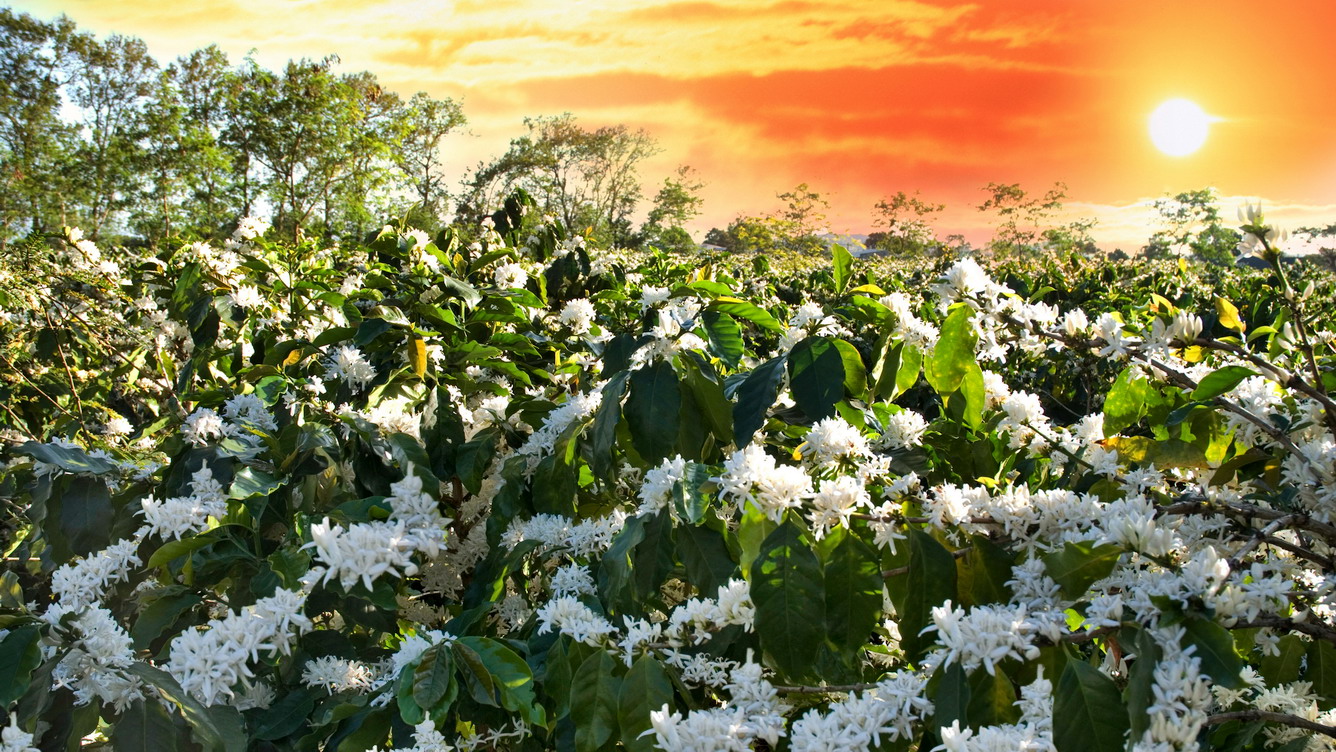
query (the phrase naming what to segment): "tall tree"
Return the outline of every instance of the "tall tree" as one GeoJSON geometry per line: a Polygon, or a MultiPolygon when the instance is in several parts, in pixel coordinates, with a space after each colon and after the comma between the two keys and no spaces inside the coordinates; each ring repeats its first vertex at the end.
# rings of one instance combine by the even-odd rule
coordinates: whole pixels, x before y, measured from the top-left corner
{"type": "Polygon", "coordinates": [[[545,210],[558,216],[572,231],[588,231],[604,242],[627,245],[632,240],[630,217],[642,195],[637,172],[639,164],[659,150],[654,140],[644,129],[632,130],[624,124],[587,130],[576,123],[574,116],[568,113],[558,116],[525,119],[528,134],[512,141],[509,150],[490,164],[479,166],[470,185],[471,193],[466,209],[480,214],[496,195],[517,187],[527,190],[545,210]]]}
{"type": "Polygon", "coordinates": [[[397,165],[407,178],[408,185],[416,201],[418,212],[436,222],[444,214],[449,196],[446,187],[446,177],[440,152],[441,144],[445,137],[466,123],[460,104],[449,98],[437,100],[424,92],[418,92],[406,104],[400,114],[394,147],[394,157],[397,165]]]}
{"type": "Polygon", "coordinates": [[[666,178],[653,200],[653,204],[641,229],[642,244],[666,249],[688,250],[695,246],[684,225],[700,214],[703,200],[698,193],[704,186],[690,166],[683,165],[679,167],[674,176],[666,178]]]}
{"type": "Polygon", "coordinates": [[[84,188],[82,205],[83,217],[91,236],[96,237],[115,214],[130,207],[141,188],[137,162],[141,156],[137,134],[145,102],[153,89],[158,66],[141,39],[116,34],[101,42],[90,35],[80,34],[73,38],[72,75],[66,92],[81,114],[83,138],[79,151],[76,176],[84,188]]]}
{"type": "Polygon", "coordinates": [[[925,250],[934,244],[934,234],[928,220],[928,216],[945,210],[945,205],[923,201],[916,190],[912,196],[900,190],[895,195],[880,201],[874,206],[874,226],[883,229],[868,236],[868,246],[902,253],[910,253],[925,250]]]}
{"type": "Polygon", "coordinates": [[[56,197],[62,196],[60,167],[75,131],[61,120],[61,88],[64,84],[69,47],[75,33],[74,23],[64,16],[53,23],[44,23],[26,14],[16,14],[8,9],[0,9],[0,251],[13,233],[46,231],[61,220],[56,197]]]}
{"type": "Polygon", "coordinates": [[[226,55],[215,44],[179,58],[172,69],[175,84],[184,112],[182,127],[183,161],[191,177],[183,207],[185,220],[196,232],[217,237],[240,214],[249,213],[249,200],[242,188],[239,173],[246,161],[238,149],[240,142],[229,142],[226,137],[231,115],[236,109],[236,95],[240,74],[231,69],[226,55]]]}

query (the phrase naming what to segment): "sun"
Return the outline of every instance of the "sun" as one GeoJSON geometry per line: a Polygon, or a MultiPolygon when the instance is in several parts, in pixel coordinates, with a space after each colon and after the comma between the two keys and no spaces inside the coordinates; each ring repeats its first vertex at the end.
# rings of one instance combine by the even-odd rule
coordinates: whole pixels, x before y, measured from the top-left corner
{"type": "Polygon", "coordinates": [[[1175,157],[1187,156],[1198,150],[1206,140],[1212,118],[1193,102],[1183,98],[1175,98],[1162,103],[1149,117],[1149,130],[1152,142],[1164,154],[1175,157]]]}

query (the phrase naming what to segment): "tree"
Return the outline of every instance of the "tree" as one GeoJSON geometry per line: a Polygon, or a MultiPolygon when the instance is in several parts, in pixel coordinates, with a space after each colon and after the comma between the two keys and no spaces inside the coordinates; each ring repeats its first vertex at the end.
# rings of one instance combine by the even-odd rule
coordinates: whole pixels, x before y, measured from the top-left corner
{"type": "Polygon", "coordinates": [[[779,222],[774,227],[781,237],[782,247],[805,253],[824,253],[825,245],[817,235],[824,227],[829,202],[819,193],[810,189],[806,182],[800,184],[790,191],[778,194],[777,198],[786,203],[784,207],[776,214],[771,217],[779,222]]]}
{"type": "Polygon", "coordinates": [[[489,164],[480,165],[467,185],[468,193],[460,212],[462,218],[481,218],[496,198],[520,187],[530,193],[544,211],[556,215],[570,230],[587,232],[600,241],[620,246],[633,242],[630,217],[642,195],[636,170],[642,161],[659,151],[654,139],[643,129],[633,130],[622,124],[585,130],[569,112],[559,116],[524,119],[528,134],[512,141],[508,151],[489,164]]]}
{"type": "Polygon", "coordinates": [[[57,196],[62,196],[60,166],[74,131],[60,119],[61,95],[70,43],[74,33],[74,23],[64,16],[50,24],[0,8],[0,253],[4,250],[11,233],[26,231],[45,232],[60,220],[57,196]]]}
{"type": "Polygon", "coordinates": [[[665,178],[664,183],[654,198],[652,207],[640,232],[642,245],[682,251],[689,250],[695,245],[685,228],[686,224],[700,213],[703,200],[698,194],[704,185],[689,166],[678,167],[674,177],[665,178]]]}
{"type": "Polygon", "coordinates": [[[424,92],[418,92],[409,101],[399,115],[399,132],[394,147],[394,156],[397,166],[405,174],[422,215],[435,221],[444,214],[448,194],[440,151],[441,140],[466,122],[461,106],[452,99],[434,99],[424,92]]]}
{"type": "Polygon", "coordinates": [[[1236,246],[1240,238],[1237,232],[1224,226],[1216,202],[1218,198],[1213,188],[1204,188],[1157,199],[1153,205],[1163,226],[1151,236],[1143,250],[1144,254],[1151,257],[1162,257],[1168,255],[1195,255],[1209,262],[1229,264],[1233,262],[1236,246]]]}
{"type": "Polygon", "coordinates": [[[911,253],[925,250],[935,243],[934,234],[926,218],[945,209],[945,205],[926,202],[921,199],[917,191],[911,196],[900,190],[892,197],[879,201],[874,207],[873,226],[884,228],[883,232],[869,234],[868,247],[903,253],[911,253]]]}
{"type": "Polygon", "coordinates": [[[238,169],[246,161],[238,149],[239,143],[227,141],[227,132],[230,119],[237,108],[236,96],[239,76],[230,66],[226,55],[215,44],[178,59],[172,68],[173,80],[183,109],[181,166],[191,177],[183,203],[183,221],[197,232],[217,237],[237,216],[249,213],[249,197],[243,189],[238,169]]]}
{"type": "Polygon", "coordinates": [[[134,204],[141,189],[140,169],[142,153],[138,136],[145,105],[157,81],[157,62],[149,55],[146,44],[140,39],[118,35],[99,41],[90,35],[82,34],[73,37],[71,63],[73,70],[66,92],[82,116],[80,124],[84,136],[79,146],[70,185],[78,186],[83,224],[95,239],[111,218],[134,204]]]}
{"type": "Polygon", "coordinates": [[[1031,197],[1017,184],[1004,184],[991,182],[983,189],[991,195],[977,209],[982,212],[995,212],[1000,223],[991,245],[993,251],[1031,252],[1044,248],[1051,250],[1081,250],[1089,252],[1094,246],[1090,233],[1095,223],[1093,219],[1079,219],[1060,226],[1049,226],[1062,207],[1066,194],[1066,185],[1058,181],[1041,197],[1031,197]]]}

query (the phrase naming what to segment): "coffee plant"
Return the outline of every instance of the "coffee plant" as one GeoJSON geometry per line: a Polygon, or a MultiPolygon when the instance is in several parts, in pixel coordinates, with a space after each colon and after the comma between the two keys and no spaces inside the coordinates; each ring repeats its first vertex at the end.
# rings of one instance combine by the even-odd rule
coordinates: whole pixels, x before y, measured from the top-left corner
{"type": "Polygon", "coordinates": [[[1336,740],[1336,411],[1330,274],[1284,260],[1279,238],[1254,209],[1243,219],[1241,252],[1264,259],[1267,271],[1067,258],[1023,265],[853,259],[837,246],[827,266],[796,258],[678,256],[592,247],[516,195],[482,227],[437,235],[389,225],[365,246],[269,241],[263,223],[245,219],[224,248],[198,243],[164,252],[101,248],[72,229],[54,243],[31,243],[0,266],[5,574],[0,579],[0,700],[8,714],[2,749],[271,750],[1098,750],[1319,750],[1336,740]]]}

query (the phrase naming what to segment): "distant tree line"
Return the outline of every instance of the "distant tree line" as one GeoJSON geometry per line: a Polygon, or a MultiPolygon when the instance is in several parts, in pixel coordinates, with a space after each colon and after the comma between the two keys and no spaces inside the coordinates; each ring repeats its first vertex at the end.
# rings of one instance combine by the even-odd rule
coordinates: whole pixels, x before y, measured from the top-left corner
{"type": "Polygon", "coordinates": [[[100,40],[64,16],[50,22],[0,8],[0,247],[28,234],[46,235],[77,224],[91,237],[128,236],[152,243],[178,236],[214,238],[226,235],[240,216],[266,213],[279,234],[359,238],[389,218],[407,215],[414,225],[434,229],[454,219],[477,220],[491,211],[499,197],[519,187],[530,192],[546,212],[611,244],[692,244],[682,226],[700,211],[699,183],[687,167],[665,181],[644,224],[634,228],[630,218],[643,197],[636,168],[659,149],[647,132],[620,126],[584,129],[569,115],[527,119],[528,134],[515,140],[505,154],[464,174],[448,172],[439,153],[443,140],[467,122],[459,102],[418,93],[406,100],[381,85],[372,73],[337,73],[337,57],[289,62],[282,70],[270,71],[249,57],[236,66],[214,45],[162,65],[153,58],[142,40],[117,34],[100,40]]]}

